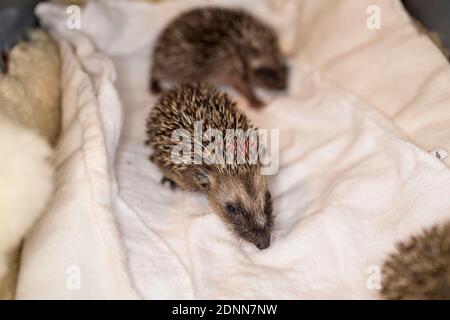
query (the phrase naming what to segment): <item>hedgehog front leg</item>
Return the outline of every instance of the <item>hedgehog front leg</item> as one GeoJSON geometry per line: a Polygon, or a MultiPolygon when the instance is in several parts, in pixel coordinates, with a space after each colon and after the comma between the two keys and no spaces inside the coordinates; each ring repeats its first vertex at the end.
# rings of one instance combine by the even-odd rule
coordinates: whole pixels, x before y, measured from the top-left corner
{"type": "Polygon", "coordinates": [[[243,79],[239,77],[236,77],[231,81],[231,85],[247,99],[251,107],[258,109],[262,108],[265,104],[257,97],[249,83],[243,79]]]}
{"type": "MultiPolygon", "coordinates": [[[[168,183],[171,189],[174,190],[178,188],[180,188],[179,187],[175,181],[171,179],[164,175],[161,179],[160,183],[164,186],[167,182],[168,183]]],[[[157,158],[156,158],[155,154],[151,154],[148,159],[154,164],[158,166],[157,158]]]]}
{"type": "Polygon", "coordinates": [[[158,94],[162,92],[162,89],[160,85],[161,76],[161,72],[160,67],[156,64],[154,64],[151,69],[150,72],[149,87],[150,91],[154,94],[158,94]]]}
{"type": "Polygon", "coordinates": [[[168,183],[171,189],[174,190],[178,189],[179,188],[175,181],[174,181],[171,179],[165,176],[163,176],[161,180],[161,184],[163,185],[167,183],[168,183]]]}
{"type": "Polygon", "coordinates": [[[150,80],[150,89],[153,94],[158,94],[162,92],[162,88],[161,88],[159,80],[153,77],[150,80]]]}

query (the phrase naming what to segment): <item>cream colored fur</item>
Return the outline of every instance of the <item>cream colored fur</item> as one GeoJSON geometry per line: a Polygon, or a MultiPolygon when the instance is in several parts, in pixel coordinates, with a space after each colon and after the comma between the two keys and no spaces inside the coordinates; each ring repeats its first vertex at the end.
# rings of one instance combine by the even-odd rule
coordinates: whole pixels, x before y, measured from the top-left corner
{"type": "Polygon", "coordinates": [[[29,34],[30,41],[20,43],[14,47],[10,54],[9,70],[7,74],[0,76],[0,110],[13,121],[25,127],[30,128],[47,138],[49,142],[54,143],[59,133],[60,119],[60,101],[59,97],[60,91],[60,62],[58,49],[56,45],[46,32],[39,30],[35,30],[29,34]]]}
{"type": "MultiPolygon", "coordinates": [[[[8,269],[8,261],[11,262],[13,252],[18,246],[26,233],[46,206],[53,189],[53,183],[52,178],[53,170],[50,163],[51,149],[45,141],[29,130],[22,128],[3,118],[0,118],[0,150],[1,154],[0,161],[0,282],[5,281],[4,277],[8,269]]],[[[7,297],[11,294],[2,293],[7,297]]]]}
{"type": "Polygon", "coordinates": [[[10,53],[8,73],[4,74],[0,73],[0,299],[13,298],[19,265],[20,245],[27,232],[42,212],[47,204],[53,188],[53,169],[50,162],[51,150],[49,143],[55,143],[59,132],[60,122],[60,61],[58,48],[48,34],[40,30],[35,30],[29,34],[29,41],[19,43],[10,53]]]}

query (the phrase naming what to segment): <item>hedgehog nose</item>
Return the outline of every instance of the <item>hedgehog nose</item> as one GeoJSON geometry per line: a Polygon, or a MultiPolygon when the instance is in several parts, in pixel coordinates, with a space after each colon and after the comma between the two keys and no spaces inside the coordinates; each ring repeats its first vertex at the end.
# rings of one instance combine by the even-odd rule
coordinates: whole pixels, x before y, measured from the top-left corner
{"type": "Polygon", "coordinates": [[[259,241],[255,244],[258,249],[262,250],[268,248],[270,245],[270,237],[263,239],[259,241]]]}

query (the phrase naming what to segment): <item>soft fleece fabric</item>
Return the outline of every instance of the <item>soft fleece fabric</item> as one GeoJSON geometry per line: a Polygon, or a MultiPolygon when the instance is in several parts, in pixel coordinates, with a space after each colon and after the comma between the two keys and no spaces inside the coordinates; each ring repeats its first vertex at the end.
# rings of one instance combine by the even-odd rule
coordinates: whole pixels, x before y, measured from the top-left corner
{"type": "MultiPolygon", "coordinates": [[[[18,293],[20,298],[379,298],[379,292],[372,276],[398,241],[427,226],[446,220],[450,214],[450,175],[447,167],[428,153],[412,144],[393,122],[352,94],[327,81],[313,68],[298,61],[302,39],[294,26],[303,9],[298,4],[311,5],[311,1],[245,1],[246,7],[275,26],[282,38],[283,47],[291,56],[291,75],[289,92],[285,95],[264,94],[269,105],[258,113],[249,110],[242,99],[236,98],[258,127],[280,129],[280,173],[269,178],[275,206],[277,224],[271,248],[260,252],[252,246],[236,240],[211,210],[201,195],[171,190],[159,184],[162,173],[146,159],[152,151],[145,147],[145,118],[156,98],[147,92],[149,55],[156,36],[167,22],[187,6],[209,4],[236,5],[242,1],[170,1],[157,4],[123,1],[91,2],[83,11],[81,31],[65,29],[65,8],[47,4],[39,5],[37,12],[43,23],[59,37],[64,64],[63,69],[64,105],[63,136],[58,147],[59,181],[56,196],[49,211],[26,244],[18,293]],[[79,266],[81,286],[76,288],[66,285],[73,266],[79,266]]],[[[383,4],[403,11],[398,1],[388,1],[383,4]]],[[[398,11],[385,11],[382,15],[393,20],[398,11]]],[[[411,52],[405,47],[398,59],[406,59],[411,52]]],[[[385,87],[386,92],[396,95],[394,87],[385,87]]],[[[314,1],[325,13],[324,2],[314,1]]],[[[366,66],[362,63],[353,70],[363,71],[366,66]]],[[[389,71],[392,77],[398,76],[394,67],[389,71]]],[[[429,47],[431,58],[437,49],[429,47]]],[[[338,22],[343,13],[336,12],[338,22]]]]}

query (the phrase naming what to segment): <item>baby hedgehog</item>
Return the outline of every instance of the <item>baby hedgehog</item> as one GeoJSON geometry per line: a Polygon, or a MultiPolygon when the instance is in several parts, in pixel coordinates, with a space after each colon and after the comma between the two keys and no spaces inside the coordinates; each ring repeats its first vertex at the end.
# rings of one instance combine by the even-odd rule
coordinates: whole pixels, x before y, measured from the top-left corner
{"type": "Polygon", "coordinates": [[[257,97],[251,87],[257,86],[269,89],[285,89],[287,85],[287,68],[279,48],[276,34],[269,26],[242,10],[209,7],[194,9],[183,13],[166,27],[159,36],[153,54],[153,61],[150,79],[150,87],[153,93],[161,92],[160,80],[181,83],[204,81],[216,85],[228,85],[233,87],[245,97],[253,107],[258,108],[264,105],[257,97]]]}
{"type": "MultiPolygon", "coordinates": [[[[271,195],[268,188],[265,176],[261,174],[261,164],[257,160],[254,165],[247,161],[243,164],[223,162],[206,164],[204,160],[201,164],[195,164],[193,155],[189,153],[189,163],[178,161],[173,161],[172,154],[175,146],[179,145],[180,141],[172,137],[176,129],[184,129],[192,139],[188,141],[188,146],[193,146],[195,139],[194,122],[201,121],[202,131],[206,133],[208,129],[216,129],[224,134],[228,134],[226,129],[239,129],[246,130],[252,128],[244,113],[238,110],[234,102],[230,100],[228,96],[205,84],[185,84],[179,87],[164,92],[150,113],[147,123],[148,139],[146,143],[152,147],[153,153],[150,158],[162,171],[166,179],[182,189],[190,191],[200,191],[206,195],[211,206],[220,217],[238,237],[251,243],[261,250],[269,247],[273,222],[271,195]]],[[[200,148],[205,148],[203,141],[200,148]]]]}
{"type": "Polygon", "coordinates": [[[436,226],[424,232],[419,236],[415,236],[398,246],[398,253],[392,254],[383,267],[382,295],[388,299],[412,299],[416,300],[431,299],[435,300],[450,299],[450,222],[442,226],[436,226]]]}

